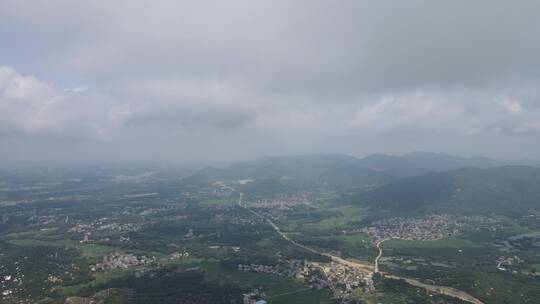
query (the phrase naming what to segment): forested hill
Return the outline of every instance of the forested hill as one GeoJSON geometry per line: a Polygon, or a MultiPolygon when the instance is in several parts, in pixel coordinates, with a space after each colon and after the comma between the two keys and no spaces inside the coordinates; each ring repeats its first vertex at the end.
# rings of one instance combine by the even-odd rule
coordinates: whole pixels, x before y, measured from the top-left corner
{"type": "Polygon", "coordinates": [[[490,168],[465,168],[453,171],[433,173],[419,176],[408,177],[382,186],[370,191],[360,199],[376,210],[427,211],[437,211],[459,213],[466,213],[487,214],[492,213],[512,215],[520,215],[533,208],[540,208],[540,169],[535,167],[519,166],[505,166],[490,168]]]}

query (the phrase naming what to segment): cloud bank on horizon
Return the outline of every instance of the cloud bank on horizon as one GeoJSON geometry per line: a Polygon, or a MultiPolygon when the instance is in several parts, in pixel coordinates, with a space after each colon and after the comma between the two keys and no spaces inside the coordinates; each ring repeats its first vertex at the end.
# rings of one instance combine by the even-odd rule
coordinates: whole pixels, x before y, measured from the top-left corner
{"type": "Polygon", "coordinates": [[[337,1],[308,0],[302,1],[79,1],[58,0],[46,1],[5,0],[0,3],[0,131],[0,163],[28,161],[175,160],[228,160],[275,154],[342,152],[356,155],[374,152],[398,153],[421,150],[520,158],[537,157],[540,151],[540,24],[538,1],[337,1]]]}

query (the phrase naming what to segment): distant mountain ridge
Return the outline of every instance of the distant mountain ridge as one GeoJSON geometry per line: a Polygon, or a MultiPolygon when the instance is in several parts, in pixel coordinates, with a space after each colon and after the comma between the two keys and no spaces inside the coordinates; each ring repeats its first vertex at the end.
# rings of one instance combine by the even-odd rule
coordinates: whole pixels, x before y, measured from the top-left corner
{"type": "Polygon", "coordinates": [[[274,185],[278,183],[284,186],[300,187],[312,185],[323,185],[353,187],[374,182],[380,182],[388,180],[388,175],[369,168],[362,167],[357,158],[347,155],[331,154],[323,155],[305,155],[281,157],[267,157],[252,161],[239,163],[223,168],[216,168],[208,167],[191,176],[184,179],[184,183],[191,184],[210,184],[219,180],[232,180],[251,179],[258,183],[268,183],[272,180],[274,185]]]}
{"type": "MultiPolygon", "coordinates": [[[[339,154],[320,154],[287,156],[265,157],[257,160],[237,163],[223,168],[208,167],[184,179],[183,184],[207,185],[219,180],[229,180],[252,179],[257,183],[263,182],[275,185],[290,186],[323,185],[344,188],[363,188],[368,189],[406,177],[434,172],[453,170],[465,167],[474,167],[483,168],[513,164],[523,164],[525,161],[508,161],[477,157],[469,158],[436,153],[416,152],[398,156],[375,154],[362,158],[339,154]]],[[[535,162],[526,162],[532,166],[535,162]]]]}
{"type": "Polygon", "coordinates": [[[460,168],[469,167],[486,168],[491,167],[511,165],[539,166],[540,162],[536,161],[522,160],[507,160],[495,159],[484,157],[465,157],[457,156],[441,153],[419,152],[413,152],[398,156],[393,156],[381,154],[374,154],[358,160],[366,167],[384,170],[396,170],[412,174],[420,174],[430,172],[455,170],[460,168]]]}

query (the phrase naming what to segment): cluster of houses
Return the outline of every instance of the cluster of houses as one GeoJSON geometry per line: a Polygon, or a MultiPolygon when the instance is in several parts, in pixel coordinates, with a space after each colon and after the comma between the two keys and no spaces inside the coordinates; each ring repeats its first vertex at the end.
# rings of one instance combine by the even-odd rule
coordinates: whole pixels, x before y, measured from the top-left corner
{"type": "Polygon", "coordinates": [[[116,269],[126,269],[133,266],[143,266],[156,261],[156,257],[137,256],[133,254],[112,253],[103,257],[101,262],[95,264],[90,267],[90,270],[94,272],[97,271],[110,271],[116,269]]]}
{"type": "MultiPolygon", "coordinates": [[[[299,260],[291,260],[284,264],[276,265],[244,264],[239,264],[237,268],[241,271],[246,271],[258,273],[265,273],[285,277],[298,279],[304,281],[312,288],[318,289],[327,288],[332,292],[334,298],[339,299],[345,302],[353,299],[353,290],[360,289],[365,292],[371,292],[375,290],[372,278],[372,274],[363,270],[334,262],[326,263],[318,263],[299,260]]],[[[251,304],[257,302],[247,302],[251,304]]]]}
{"type": "Polygon", "coordinates": [[[264,292],[260,289],[255,289],[254,291],[247,293],[243,295],[243,304],[267,304],[266,296],[264,292]]]}
{"type": "Polygon", "coordinates": [[[435,215],[424,218],[404,218],[400,217],[390,218],[373,222],[369,227],[362,228],[360,232],[376,239],[396,239],[417,240],[428,241],[437,240],[458,234],[462,225],[453,218],[449,216],[441,215],[435,215]]]}

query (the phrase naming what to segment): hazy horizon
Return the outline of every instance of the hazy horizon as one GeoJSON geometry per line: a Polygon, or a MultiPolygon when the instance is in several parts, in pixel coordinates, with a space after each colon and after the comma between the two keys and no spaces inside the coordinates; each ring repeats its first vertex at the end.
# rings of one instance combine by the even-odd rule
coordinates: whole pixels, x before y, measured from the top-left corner
{"type": "Polygon", "coordinates": [[[2,170],[35,169],[85,169],[94,168],[115,169],[120,170],[124,169],[143,170],[187,171],[194,173],[206,167],[225,168],[237,164],[242,164],[262,160],[269,158],[287,158],[317,156],[337,156],[352,157],[360,160],[374,156],[403,157],[414,154],[420,154],[420,159],[428,161],[429,157],[436,156],[447,157],[455,160],[459,159],[464,160],[483,160],[500,162],[502,163],[494,166],[516,165],[535,166],[540,166],[540,159],[530,158],[496,158],[480,155],[470,155],[450,154],[443,152],[415,151],[395,154],[377,152],[358,155],[336,152],[318,153],[314,152],[310,153],[292,154],[276,154],[260,155],[246,158],[222,160],[216,159],[193,159],[189,160],[153,159],[147,160],[135,159],[113,160],[60,160],[44,162],[40,160],[26,160],[18,162],[11,162],[2,166],[2,170]]]}
{"type": "Polygon", "coordinates": [[[432,151],[464,156],[481,156],[506,159],[540,159],[540,20],[537,16],[539,1],[510,2],[426,1],[391,2],[387,1],[196,1],[143,1],[87,2],[56,0],[48,2],[7,0],[0,2],[0,99],[0,166],[126,163],[191,163],[232,162],[276,155],[341,153],[360,157],[375,153],[402,154],[413,151],[432,151]]]}

